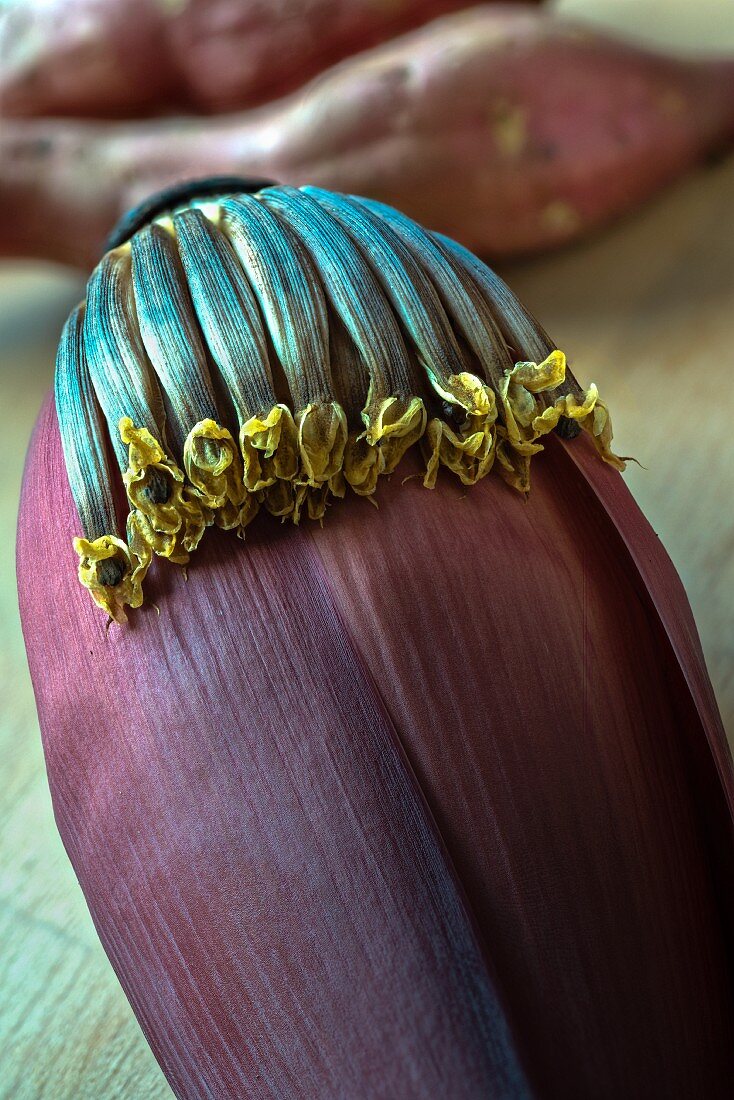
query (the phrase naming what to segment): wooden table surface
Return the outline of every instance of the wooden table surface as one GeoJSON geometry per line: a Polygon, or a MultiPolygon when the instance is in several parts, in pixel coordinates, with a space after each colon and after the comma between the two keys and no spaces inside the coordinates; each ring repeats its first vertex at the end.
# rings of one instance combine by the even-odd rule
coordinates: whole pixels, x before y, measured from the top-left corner
{"type": "MultiPolygon", "coordinates": [[[[502,272],[572,358],[582,380],[596,380],[612,409],[620,452],[634,452],[646,468],[631,466],[625,477],[682,574],[696,615],[712,677],[730,735],[734,730],[734,456],[731,445],[734,325],[734,163],[734,159],[706,169],[671,190],[662,199],[595,240],[558,256],[524,264],[502,272]]],[[[0,410],[2,414],[2,475],[0,485],[0,738],[4,778],[0,790],[0,1066],[0,1097],[15,1100],[152,1100],[172,1096],[150,1053],[101,948],[54,826],[17,612],[14,575],[15,518],[25,448],[41,399],[51,380],[53,358],[61,323],[82,292],[81,279],[53,269],[0,264],[0,410]]]]}

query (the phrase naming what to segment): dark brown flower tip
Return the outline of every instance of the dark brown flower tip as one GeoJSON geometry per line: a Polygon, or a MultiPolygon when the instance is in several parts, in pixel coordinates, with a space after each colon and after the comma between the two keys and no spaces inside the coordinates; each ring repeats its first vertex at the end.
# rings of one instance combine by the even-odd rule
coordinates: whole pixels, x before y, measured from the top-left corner
{"type": "Polygon", "coordinates": [[[582,429],[577,421],[565,416],[561,416],[554,430],[559,437],[566,440],[571,440],[575,438],[581,433],[582,429]]]}

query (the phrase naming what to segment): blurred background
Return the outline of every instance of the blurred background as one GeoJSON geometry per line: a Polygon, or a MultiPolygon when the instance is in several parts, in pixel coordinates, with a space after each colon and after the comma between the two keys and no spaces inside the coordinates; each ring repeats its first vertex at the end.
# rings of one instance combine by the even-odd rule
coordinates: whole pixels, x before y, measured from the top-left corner
{"type": "MultiPolygon", "coordinates": [[[[635,455],[643,465],[629,465],[625,479],[671,556],[687,588],[727,730],[734,736],[734,464],[731,445],[734,313],[734,158],[722,149],[621,219],[562,248],[525,258],[505,257],[495,266],[570,356],[582,381],[595,380],[612,410],[619,452],[635,455]]],[[[55,350],[62,322],[84,292],[84,271],[18,256],[0,261],[0,407],[3,428],[0,491],[0,746],[3,774],[0,802],[0,936],[5,947],[0,956],[0,1097],[90,1100],[171,1096],[98,942],[54,826],[17,610],[14,557],[15,523],[24,456],[33,423],[52,378],[55,350]]],[[[734,54],[734,4],[727,0],[560,0],[551,7],[561,15],[676,54],[734,54]]],[[[1,142],[0,197],[13,179],[13,145],[1,142]]],[[[8,71],[8,56],[0,55],[0,73],[8,71]]]]}

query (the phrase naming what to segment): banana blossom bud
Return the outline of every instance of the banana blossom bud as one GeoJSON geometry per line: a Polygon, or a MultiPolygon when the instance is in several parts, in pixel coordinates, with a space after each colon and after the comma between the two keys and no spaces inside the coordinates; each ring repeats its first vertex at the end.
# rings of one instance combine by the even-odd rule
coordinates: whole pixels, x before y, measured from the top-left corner
{"type": "Polygon", "coordinates": [[[20,511],[18,553],[20,602],[57,823],[111,961],[176,1096],[342,1098],[728,1096],[734,1079],[732,770],[688,605],[672,565],[617,474],[608,412],[593,386],[580,388],[560,351],[497,276],[463,248],[374,202],[308,188],[270,187],[182,201],[110,248],[63,332],[57,364],[56,403],[44,407],[31,444],[20,511]]]}

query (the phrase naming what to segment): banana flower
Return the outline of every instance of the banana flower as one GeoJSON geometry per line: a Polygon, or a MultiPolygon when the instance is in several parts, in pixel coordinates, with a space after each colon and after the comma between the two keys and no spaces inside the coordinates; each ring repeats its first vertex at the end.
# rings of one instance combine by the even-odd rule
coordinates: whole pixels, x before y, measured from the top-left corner
{"type": "Polygon", "coordinates": [[[20,510],[18,552],[20,603],[56,818],[106,952],[176,1096],[184,1098],[468,1098],[729,1097],[734,1079],[732,777],[729,755],[685,594],[665,552],[624,486],[612,447],[609,413],[593,385],[579,386],[559,350],[505,284],[470,252],[378,203],[308,187],[218,188],[210,182],[155,202],[113,240],[64,330],[57,359],[56,400],[45,405],[31,443],[20,510]]]}

